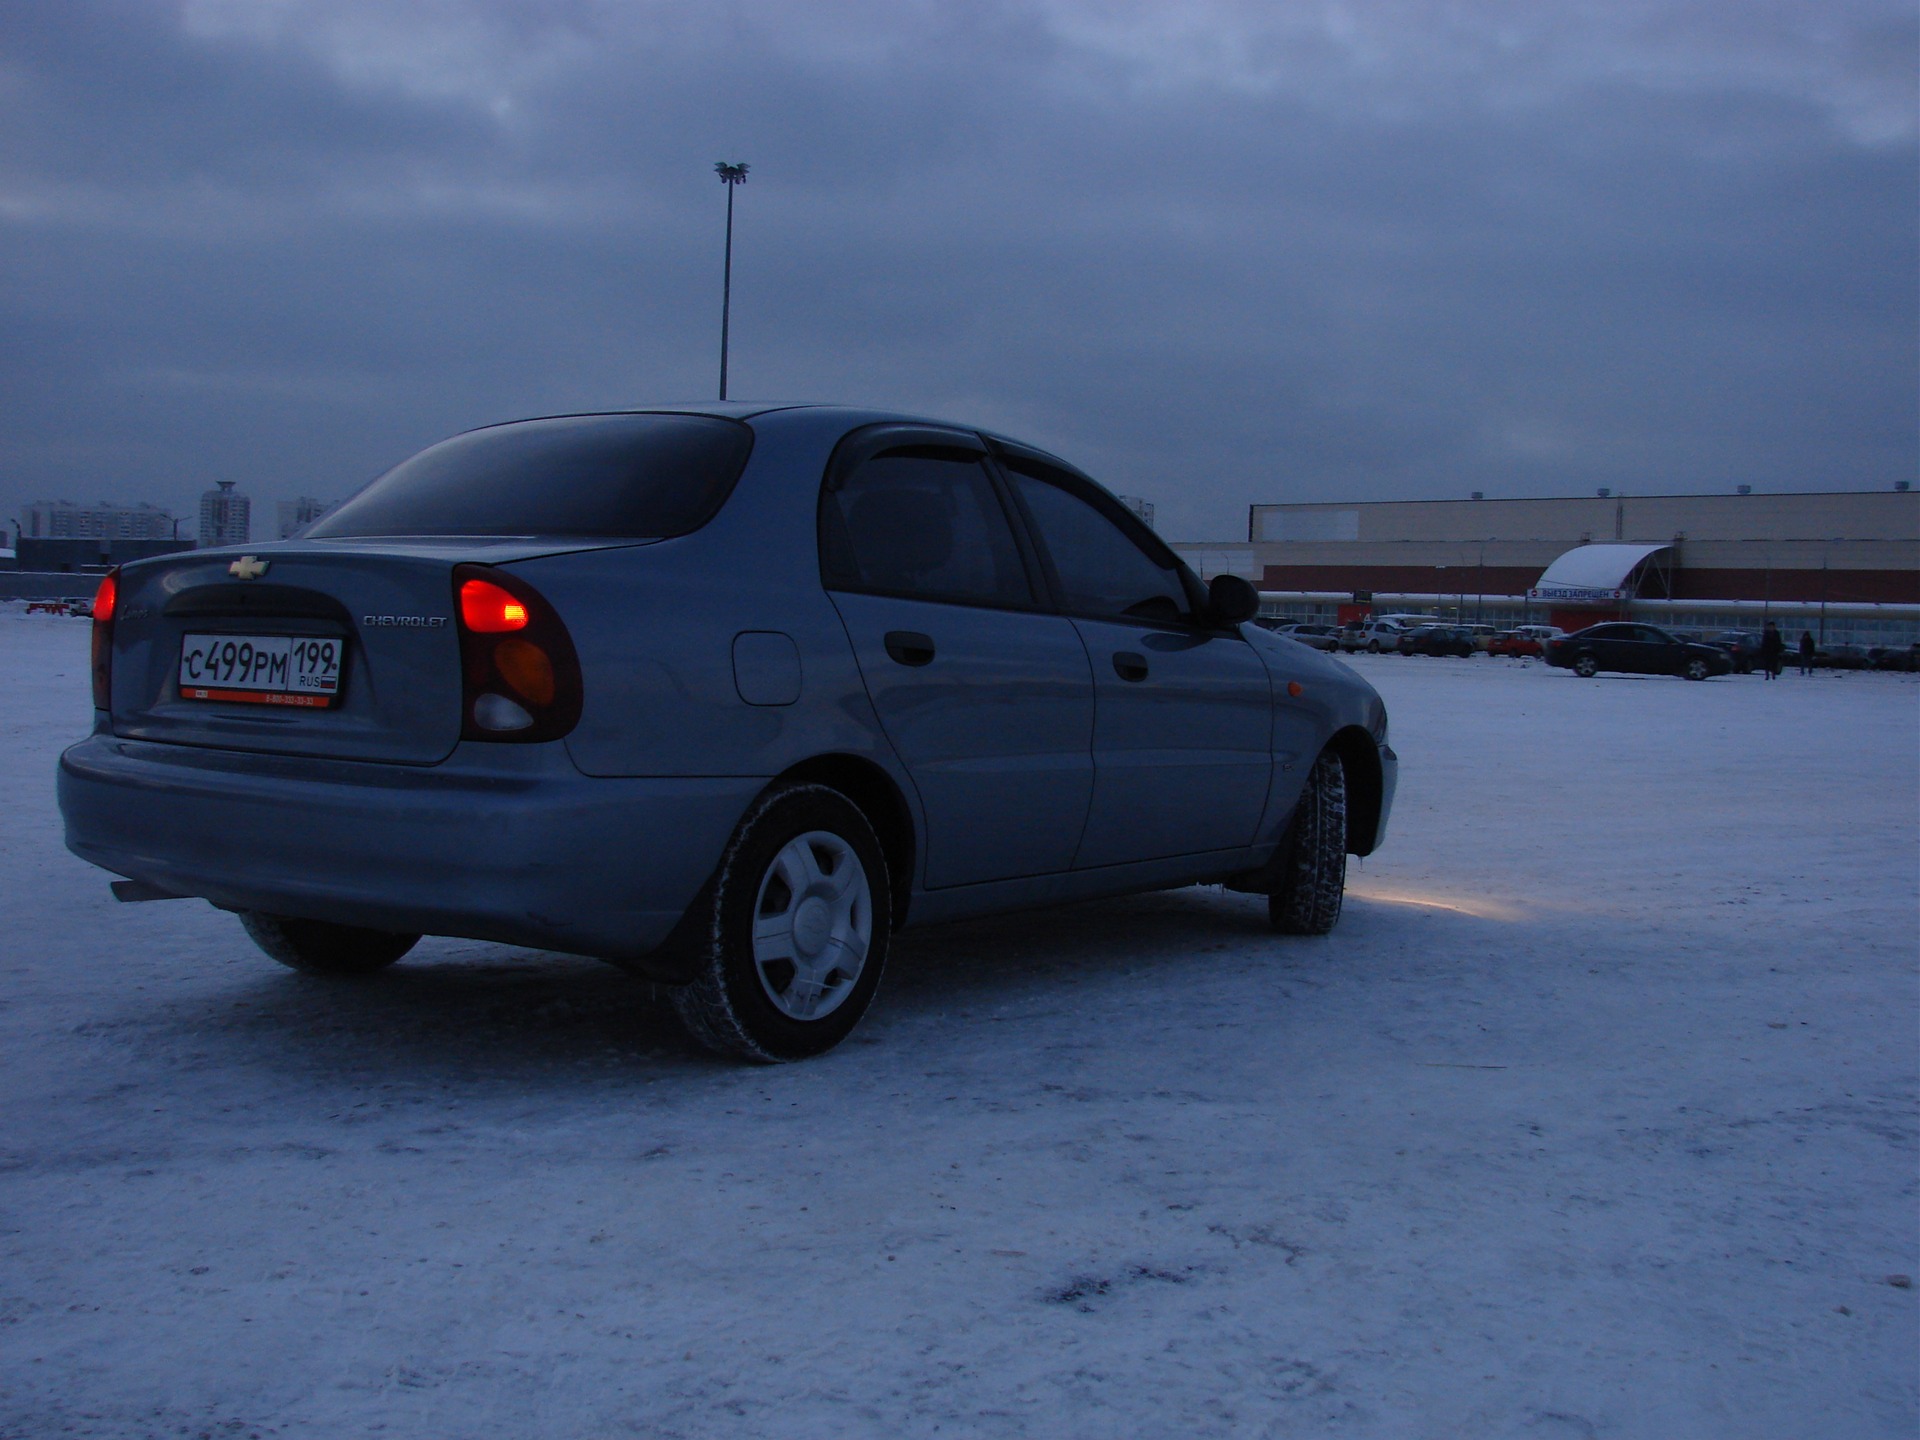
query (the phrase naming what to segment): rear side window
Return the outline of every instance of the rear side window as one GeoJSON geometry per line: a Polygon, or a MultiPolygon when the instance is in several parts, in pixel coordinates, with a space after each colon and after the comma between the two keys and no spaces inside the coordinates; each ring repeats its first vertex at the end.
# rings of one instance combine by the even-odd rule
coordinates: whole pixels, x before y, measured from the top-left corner
{"type": "Polygon", "coordinates": [[[821,520],[823,577],[828,587],[942,601],[1009,607],[1030,606],[1032,594],[1008,520],[983,463],[972,455],[927,446],[884,452],[867,461],[823,497],[821,520]]]}
{"type": "Polygon", "coordinates": [[[729,494],[751,451],[752,433],[739,422],[712,417],[677,415],[588,415],[526,421],[484,428],[438,443],[390,470],[306,531],[313,538],[558,535],[600,537],[665,537],[686,534],[707,522],[729,494]]]}

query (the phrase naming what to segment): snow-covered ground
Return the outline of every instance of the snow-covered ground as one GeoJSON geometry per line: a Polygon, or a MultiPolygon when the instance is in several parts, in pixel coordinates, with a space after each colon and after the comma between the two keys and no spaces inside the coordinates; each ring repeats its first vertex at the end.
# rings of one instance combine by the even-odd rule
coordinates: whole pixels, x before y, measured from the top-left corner
{"type": "Polygon", "coordinates": [[[1346,917],[1325,941],[1270,936],[1259,900],[1197,889],[907,935],[864,1028],[825,1060],[766,1071],[696,1054],[619,973],[584,960],[439,940],[373,983],[318,983],[266,961],[230,918],[194,901],[125,906],[59,844],[53,762],[87,724],[86,624],[0,608],[3,930],[0,934],[0,1437],[787,1437],[950,1436],[1903,1437],[1916,1433],[1916,1388],[1916,1247],[1916,952],[1920,947],[1920,688],[1910,676],[1582,680],[1529,663],[1357,657],[1389,702],[1404,776],[1389,845],[1355,872],[1346,917]]]}

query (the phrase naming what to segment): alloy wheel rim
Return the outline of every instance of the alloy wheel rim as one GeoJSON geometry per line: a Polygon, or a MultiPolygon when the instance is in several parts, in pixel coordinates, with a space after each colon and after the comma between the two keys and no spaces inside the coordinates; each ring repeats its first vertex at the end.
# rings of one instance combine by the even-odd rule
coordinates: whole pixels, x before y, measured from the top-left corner
{"type": "Polygon", "coordinates": [[[829,831],[810,831],[789,840],[770,861],[759,888],[753,913],[752,946],[755,972],[769,1001],[784,1015],[796,1021],[820,1021],[844,1003],[857,984],[868,958],[872,929],[871,892],[865,869],[853,847],[843,838],[829,831]]]}

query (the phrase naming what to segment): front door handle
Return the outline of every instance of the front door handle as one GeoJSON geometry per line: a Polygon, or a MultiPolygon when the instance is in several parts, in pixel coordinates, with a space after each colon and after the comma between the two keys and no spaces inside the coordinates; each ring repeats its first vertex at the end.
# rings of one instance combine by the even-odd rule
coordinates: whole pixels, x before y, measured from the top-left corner
{"type": "Polygon", "coordinates": [[[926,666],[935,658],[935,646],[932,638],[920,632],[890,631],[884,637],[885,648],[890,657],[900,664],[912,667],[926,666]]]}
{"type": "Polygon", "coordinates": [[[1113,665],[1116,672],[1123,680],[1134,682],[1144,680],[1148,676],[1149,668],[1144,657],[1136,652],[1120,651],[1113,654],[1113,665]]]}

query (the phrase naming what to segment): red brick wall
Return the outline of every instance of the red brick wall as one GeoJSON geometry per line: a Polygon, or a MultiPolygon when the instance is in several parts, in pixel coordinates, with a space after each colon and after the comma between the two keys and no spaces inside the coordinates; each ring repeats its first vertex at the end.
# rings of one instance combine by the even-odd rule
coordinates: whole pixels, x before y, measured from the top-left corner
{"type": "MultiPolygon", "coordinates": [[[[1920,570],[1817,570],[1691,569],[1682,566],[1673,571],[1674,600],[1770,600],[1784,602],[1847,604],[1882,603],[1920,604],[1920,570]]],[[[1320,566],[1266,566],[1261,584],[1268,589],[1342,592],[1360,590],[1390,593],[1523,596],[1539,579],[1540,571],[1531,567],[1320,566]]]]}

